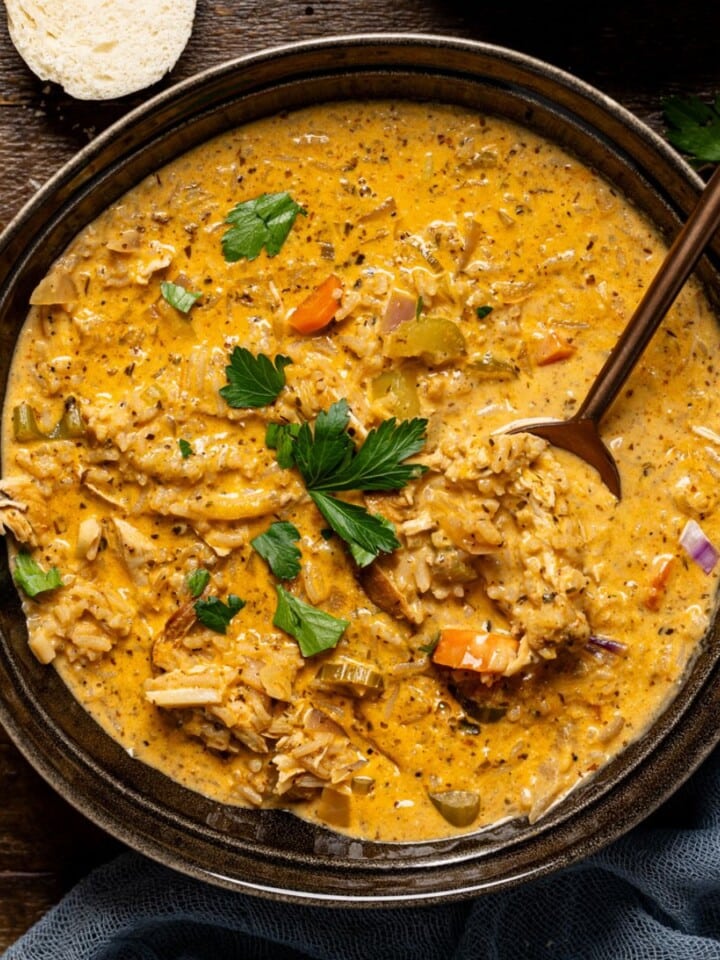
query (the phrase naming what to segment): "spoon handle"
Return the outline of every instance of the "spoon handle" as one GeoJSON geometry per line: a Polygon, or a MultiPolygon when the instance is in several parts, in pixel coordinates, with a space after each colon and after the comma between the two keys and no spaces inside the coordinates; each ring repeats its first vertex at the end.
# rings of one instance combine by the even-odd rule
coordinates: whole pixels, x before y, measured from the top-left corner
{"type": "Polygon", "coordinates": [[[571,419],[589,419],[597,424],[614,400],[720,224],[720,166],[718,166],[702,193],[699,200],[670,248],[664,261],[651,282],[631,318],[592,385],[581,407],[571,419]]]}

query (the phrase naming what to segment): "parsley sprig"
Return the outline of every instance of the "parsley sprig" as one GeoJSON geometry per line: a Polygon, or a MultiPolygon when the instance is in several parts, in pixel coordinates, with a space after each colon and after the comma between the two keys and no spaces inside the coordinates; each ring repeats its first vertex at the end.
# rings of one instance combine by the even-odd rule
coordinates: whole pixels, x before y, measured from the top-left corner
{"type": "Polygon", "coordinates": [[[295,202],[286,191],[272,194],[263,194],[256,198],[237,204],[226,218],[226,223],[231,225],[222,238],[222,248],[224,257],[227,262],[234,262],[243,258],[255,260],[264,247],[269,257],[275,256],[281,249],[298,215],[306,215],[305,209],[295,202]]]}
{"type": "Polygon", "coordinates": [[[351,503],[319,491],[310,491],[310,496],[320,512],[333,531],[344,540],[354,560],[359,567],[367,566],[375,560],[380,553],[389,553],[400,547],[393,524],[380,514],[372,514],[363,506],[351,503]]]}
{"type": "Polygon", "coordinates": [[[348,430],[350,413],[347,401],[343,399],[318,414],[313,428],[306,421],[295,431],[288,430],[282,439],[287,446],[285,453],[297,466],[309,491],[334,492],[355,490],[370,491],[385,491],[399,489],[423,474],[427,468],[422,464],[402,462],[422,450],[424,445],[427,420],[419,418],[397,422],[394,417],[384,421],[378,427],[370,430],[363,444],[357,448],[348,430]]]}
{"type": "Polygon", "coordinates": [[[21,551],[16,555],[13,572],[13,578],[15,582],[24,592],[28,597],[34,597],[39,594],[54,590],[62,586],[62,581],[60,573],[56,567],[52,567],[47,571],[43,570],[31,555],[25,551],[21,551]]]}
{"type": "Polygon", "coordinates": [[[196,568],[187,575],[186,582],[187,586],[190,593],[193,598],[197,598],[201,596],[210,581],[210,572],[204,568],[196,568]]]}
{"type": "Polygon", "coordinates": [[[226,603],[213,595],[207,599],[199,599],[195,601],[194,608],[198,621],[209,629],[221,634],[226,634],[228,625],[234,617],[245,605],[245,601],[233,594],[228,594],[226,603]]]}
{"type": "Polygon", "coordinates": [[[285,521],[279,521],[271,524],[268,530],[252,539],[251,544],[256,551],[269,565],[274,575],[281,579],[294,579],[299,573],[301,568],[300,563],[301,552],[295,544],[300,538],[300,533],[292,523],[285,521]]]}
{"type": "Polygon", "coordinates": [[[690,159],[700,163],[711,162],[720,163],[720,93],[717,93],[713,103],[707,103],[696,96],[667,98],[663,104],[664,119],[668,125],[667,138],[674,147],[689,155],[690,159]]]}
{"type": "Polygon", "coordinates": [[[318,414],[313,426],[306,422],[293,429],[288,425],[279,425],[267,434],[268,445],[276,448],[279,465],[286,467],[295,466],[301,474],[311,498],[332,530],[346,542],[358,566],[367,566],[381,553],[391,552],[400,546],[392,524],[380,515],[371,513],[363,506],[345,501],[330,494],[351,491],[387,491],[399,489],[423,474],[427,468],[420,464],[409,464],[402,462],[421,450],[424,444],[427,421],[420,418],[398,422],[393,417],[369,432],[363,444],[357,448],[348,430],[350,414],[347,402],[344,398],[318,414]]]}
{"type": "Polygon", "coordinates": [[[206,568],[195,568],[186,576],[186,585],[189,592],[195,601],[193,605],[197,621],[209,629],[220,634],[226,634],[228,626],[232,620],[246,605],[246,601],[234,594],[228,594],[226,603],[216,596],[202,597],[211,580],[211,573],[206,568]]]}
{"type": "Polygon", "coordinates": [[[189,457],[193,454],[193,450],[192,446],[190,442],[183,438],[178,438],[178,446],[180,454],[183,459],[187,459],[189,457]]]}
{"type": "MultiPolygon", "coordinates": [[[[384,491],[400,489],[410,481],[419,477],[428,469],[424,465],[402,463],[408,458],[419,452],[424,445],[427,421],[419,418],[397,422],[393,417],[371,430],[360,448],[354,449],[334,469],[319,469],[319,479],[312,486],[313,491],[347,491],[351,490],[384,491]]],[[[350,418],[346,401],[341,401],[337,406],[344,409],[345,429],[350,418]]]]}
{"type": "Polygon", "coordinates": [[[230,363],[225,369],[228,384],[218,391],[228,405],[235,408],[257,408],[273,403],[285,385],[285,367],[293,362],[288,356],[276,355],[274,362],[264,354],[254,355],[245,348],[236,345],[230,357],[230,363]]]}
{"type": "Polygon", "coordinates": [[[309,657],[336,646],[345,631],[349,625],[349,621],[337,618],[300,600],[281,586],[276,586],[278,601],[273,624],[291,635],[297,642],[303,657],[309,657]]]}
{"type": "Polygon", "coordinates": [[[307,422],[302,423],[292,439],[292,444],[287,454],[300,471],[306,486],[309,490],[322,488],[323,482],[351,458],[354,450],[353,440],[347,431],[349,420],[349,410],[347,401],[342,400],[334,404],[326,411],[321,411],[317,416],[313,427],[307,422]]]}
{"type": "Polygon", "coordinates": [[[266,428],[266,446],[270,449],[276,450],[276,457],[278,464],[286,470],[294,465],[294,441],[297,437],[300,429],[300,423],[280,423],[270,422],[266,428]]]}

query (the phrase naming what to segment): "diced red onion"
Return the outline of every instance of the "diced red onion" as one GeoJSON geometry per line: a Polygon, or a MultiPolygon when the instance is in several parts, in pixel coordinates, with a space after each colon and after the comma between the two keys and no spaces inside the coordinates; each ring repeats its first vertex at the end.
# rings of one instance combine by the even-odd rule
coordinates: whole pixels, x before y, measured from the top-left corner
{"type": "Polygon", "coordinates": [[[416,300],[414,296],[407,292],[394,288],[391,293],[385,312],[382,323],[382,328],[383,332],[389,332],[393,330],[402,323],[410,320],[414,318],[416,311],[416,300]]]}
{"type": "Polygon", "coordinates": [[[617,654],[627,651],[627,645],[620,641],[600,635],[591,635],[588,641],[588,646],[599,648],[617,654]]]}
{"type": "Polygon", "coordinates": [[[707,537],[697,522],[691,519],[686,524],[680,536],[680,543],[694,561],[708,574],[712,571],[719,557],[718,551],[707,537]]]}

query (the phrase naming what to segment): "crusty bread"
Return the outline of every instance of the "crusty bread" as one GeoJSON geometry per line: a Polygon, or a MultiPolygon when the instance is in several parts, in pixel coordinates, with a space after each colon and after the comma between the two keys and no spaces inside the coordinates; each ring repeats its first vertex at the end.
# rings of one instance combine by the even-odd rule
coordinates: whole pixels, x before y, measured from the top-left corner
{"type": "Polygon", "coordinates": [[[83,100],[98,100],[119,97],[155,83],[174,66],[190,37],[197,0],[5,0],[9,32],[15,47],[33,72],[42,79],[59,83],[70,96],[83,100]]]}

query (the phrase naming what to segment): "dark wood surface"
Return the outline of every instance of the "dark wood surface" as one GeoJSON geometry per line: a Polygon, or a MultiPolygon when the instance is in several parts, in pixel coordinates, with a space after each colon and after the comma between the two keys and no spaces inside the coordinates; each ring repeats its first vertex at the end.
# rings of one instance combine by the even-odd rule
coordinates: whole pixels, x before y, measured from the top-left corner
{"type": "MultiPolygon", "coordinates": [[[[265,0],[199,0],[192,38],[173,72],[156,88],[116,101],[90,104],[73,101],[60,89],[34,78],[17,54],[7,35],[4,8],[0,6],[0,227],[4,227],[38,186],[92,137],[147,96],[206,67],[261,48],[303,39],[342,33],[397,31],[452,34],[519,50],[570,71],[614,98],[662,133],[662,100],[671,94],[695,94],[708,99],[720,90],[720,5],[714,0],[604,0],[599,5],[562,1],[532,5],[460,0],[320,0],[279,4],[265,0]]],[[[47,788],[0,729],[0,952],[13,942],[91,868],[123,849],[47,788]]]]}

